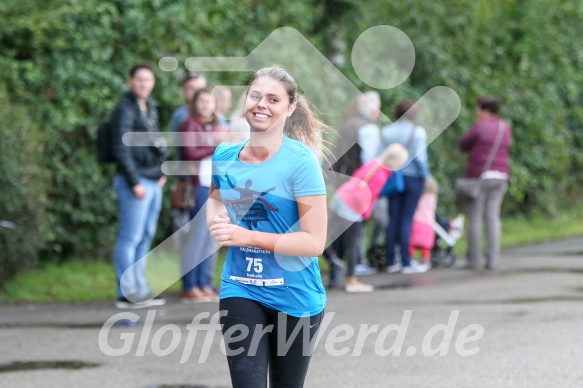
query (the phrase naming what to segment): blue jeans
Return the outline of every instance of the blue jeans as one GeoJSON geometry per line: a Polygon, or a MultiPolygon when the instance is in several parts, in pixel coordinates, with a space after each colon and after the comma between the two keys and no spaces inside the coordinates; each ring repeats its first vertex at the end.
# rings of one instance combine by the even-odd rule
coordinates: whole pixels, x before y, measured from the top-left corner
{"type": "Polygon", "coordinates": [[[387,229],[386,246],[386,257],[388,266],[395,264],[395,245],[399,243],[403,266],[410,266],[410,262],[409,247],[413,218],[418,202],[424,190],[424,182],[423,178],[405,176],[405,191],[397,195],[389,197],[389,225],[387,229]]]}
{"type": "Polygon", "coordinates": [[[117,280],[117,297],[127,297],[131,295],[139,298],[147,296],[149,292],[146,276],[146,256],[149,251],[151,242],[155,234],[162,201],[162,190],[159,186],[158,180],[146,179],[140,179],[140,183],[146,187],[146,196],[141,199],[136,198],[132,190],[125,179],[117,173],[112,181],[118,199],[119,229],[114,254],[114,263],[117,280]]]}
{"type": "Polygon", "coordinates": [[[209,187],[196,186],[196,192],[197,196],[195,206],[191,211],[190,229],[181,253],[182,276],[182,288],[184,292],[188,292],[195,286],[201,289],[211,285],[214,276],[217,254],[216,252],[218,247],[207,228],[206,223],[206,204],[209,193],[209,187]]]}

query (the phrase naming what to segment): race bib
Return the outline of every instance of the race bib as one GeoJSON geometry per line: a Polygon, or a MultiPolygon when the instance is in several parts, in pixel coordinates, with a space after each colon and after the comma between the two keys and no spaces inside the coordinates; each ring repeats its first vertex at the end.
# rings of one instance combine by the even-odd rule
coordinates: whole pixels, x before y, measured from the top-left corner
{"type": "Polygon", "coordinates": [[[248,247],[231,247],[232,250],[231,271],[230,279],[245,284],[260,286],[279,286],[284,285],[284,272],[282,268],[275,259],[273,252],[267,251],[259,248],[246,246],[248,247]]]}

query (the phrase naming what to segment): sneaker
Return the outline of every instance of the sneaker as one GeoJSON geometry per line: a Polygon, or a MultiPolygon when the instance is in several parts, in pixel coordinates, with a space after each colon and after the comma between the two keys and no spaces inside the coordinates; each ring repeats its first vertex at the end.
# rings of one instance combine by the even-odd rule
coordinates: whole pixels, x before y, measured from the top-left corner
{"type": "Polygon", "coordinates": [[[345,287],[345,291],[348,293],[366,293],[373,292],[374,290],[374,286],[366,284],[360,283],[356,283],[358,284],[346,284],[345,287]]]}
{"type": "Polygon", "coordinates": [[[128,300],[127,298],[123,297],[118,298],[118,301],[115,303],[115,307],[119,309],[140,309],[157,306],[161,306],[165,304],[166,300],[162,298],[158,297],[153,297],[149,296],[145,298],[140,298],[134,301],[128,300]]]}
{"type": "Polygon", "coordinates": [[[129,301],[127,298],[123,297],[119,297],[115,304],[115,308],[124,310],[129,309],[140,309],[148,307],[145,303],[136,303],[129,301]]]}
{"type": "Polygon", "coordinates": [[[333,288],[337,286],[340,280],[343,270],[344,266],[344,262],[338,257],[334,255],[330,261],[330,267],[329,282],[328,287],[333,288]]]}
{"type": "Polygon", "coordinates": [[[402,264],[398,263],[392,265],[387,267],[387,272],[390,273],[396,273],[401,272],[403,268],[402,264]]]}
{"type": "Polygon", "coordinates": [[[405,274],[422,273],[426,272],[428,270],[426,266],[415,261],[411,261],[411,265],[403,267],[402,271],[401,272],[405,274]]]}
{"type": "Polygon", "coordinates": [[[159,296],[155,296],[151,294],[144,298],[143,299],[148,302],[148,307],[155,306],[162,306],[166,304],[166,299],[159,296]]]}
{"type": "Polygon", "coordinates": [[[371,275],[377,273],[377,269],[373,267],[370,267],[365,264],[357,264],[354,269],[354,275],[361,276],[371,275]]]}

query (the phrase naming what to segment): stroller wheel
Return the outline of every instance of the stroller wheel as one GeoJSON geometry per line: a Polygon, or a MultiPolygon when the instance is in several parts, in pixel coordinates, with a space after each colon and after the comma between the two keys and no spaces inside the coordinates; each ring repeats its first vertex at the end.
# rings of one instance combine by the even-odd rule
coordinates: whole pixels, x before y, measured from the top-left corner
{"type": "Polygon", "coordinates": [[[454,265],[456,258],[456,254],[452,251],[448,252],[444,252],[443,256],[441,260],[441,266],[448,268],[452,267],[454,265]]]}
{"type": "Polygon", "coordinates": [[[385,261],[385,251],[384,246],[380,245],[374,245],[369,248],[366,253],[367,258],[370,266],[379,270],[383,269],[383,264],[385,261]]]}
{"type": "Polygon", "coordinates": [[[432,268],[434,268],[442,266],[443,257],[445,254],[445,252],[441,250],[437,250],[435,251],[434,251],[430,259],[431,264],[432,268]]]}

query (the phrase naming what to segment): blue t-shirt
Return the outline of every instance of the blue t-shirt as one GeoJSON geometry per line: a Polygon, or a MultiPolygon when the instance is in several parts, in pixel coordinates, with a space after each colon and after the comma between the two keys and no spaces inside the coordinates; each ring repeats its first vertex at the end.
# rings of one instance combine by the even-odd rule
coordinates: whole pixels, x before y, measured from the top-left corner
{"type": "MultiPolygon", "coordinates": [[[[298,207],[295,197],[327,194],[322,171],[314,153],[301,143],[285,136],[280,149],[268,160],[259,164],[249,164],[241,161],[238,156],[246,141],[237,144],[223,143],[216,150],[213,156],[213,184],[220,190],[221,198],[227,209],[232,223],[251,230],[280,234],[300,231],[298,207]]],[[[220,298],[241,297],[255,300],[268,307],[296,317],[317,315],[324,309],[326,298],[317,257],[284,256],[255,247],[229,247],[222,273],[220,298]]]]}

